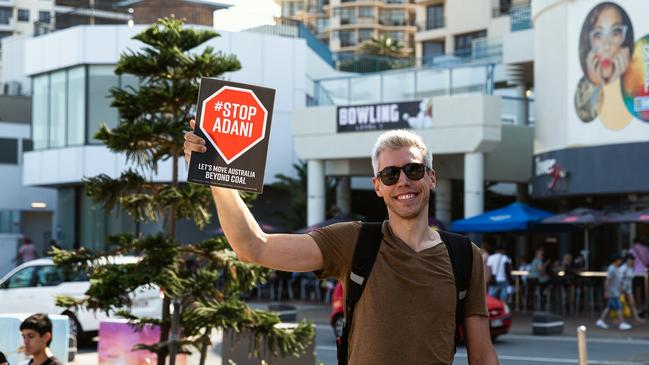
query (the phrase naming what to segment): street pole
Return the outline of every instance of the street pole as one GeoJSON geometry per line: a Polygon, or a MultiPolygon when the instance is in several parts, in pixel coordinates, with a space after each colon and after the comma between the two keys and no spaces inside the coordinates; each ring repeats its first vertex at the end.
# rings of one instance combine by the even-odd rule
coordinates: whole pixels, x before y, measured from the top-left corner
{"type": "Polygon", "coordinates": [[[175,297],[172,303],[173,311],[172,316],[172,320],[171,333],[169,337],[169,365],[176,365],[176,357],[180,349],[178,346],[179,335],[180,331],[181,309],[181,303],[179,298],[175,297]]]}
{"type": "Polygon", "coordinates": [[[587,365],[588,361],[587,359],[586,336],[586,327],[582,325],[577,328],[578,349],[579,359],[579,365],[587,365]]]}

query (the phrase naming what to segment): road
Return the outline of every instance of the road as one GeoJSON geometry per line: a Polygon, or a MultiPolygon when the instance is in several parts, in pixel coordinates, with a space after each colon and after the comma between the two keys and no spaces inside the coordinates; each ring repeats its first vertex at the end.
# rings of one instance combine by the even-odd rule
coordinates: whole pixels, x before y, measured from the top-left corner
{"type": "MultiPolygon", "coordinates": [[[[570,336],[567,329],[562,336],[535,336],[518,333],[501,336],[495,343],[495,347],[502,365],[578,364],[576,336],[570,336]]],[[[589,365],[649,365],[649,324],[646,331],[642,331],[640,336],[636,335],[632,338],[622,338],[619,332],[610,332],[616,335],[609,338],[600,334],[588,338],[587,344],[589,365]]],[[[305,318],[313,321],[316,326],[316,352],[317,364],[321,361],[323,365],[337,365],[336,356],[335,339],[327,318],[328,310],[327,306],[304,305],[299,307],[298,314],[299,319],[305,318]]],[[[85,348],[72,365],[97,365],[97,357],[96,348],[85,348]]],[[[210,351],[207,364],[221,364],[219,341],[218,335],[213,338],[217,344],[210,351]]],[[[467,364],[466,347],[459,346],[454,364],[462,365],[467,364]]],[[[198,357],[194,356],[188,360],[188,365],[198,364],[198,357]]]]}

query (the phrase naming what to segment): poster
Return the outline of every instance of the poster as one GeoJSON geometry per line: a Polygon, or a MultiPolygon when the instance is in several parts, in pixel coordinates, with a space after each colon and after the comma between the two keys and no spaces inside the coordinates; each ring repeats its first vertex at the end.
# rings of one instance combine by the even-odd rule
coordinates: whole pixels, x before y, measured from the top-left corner
{"type": "Polygon", "coordinates": [[[188,181],[193,182],[261,193],[263,189],[264,176],[271,124],[275,90],[253,85],[237,83],[211,78],[202,78],[200,86],[197,107],[196,124],[194,133],[205,140],[206,153],[192,153],[189,166],[188,181]]]}

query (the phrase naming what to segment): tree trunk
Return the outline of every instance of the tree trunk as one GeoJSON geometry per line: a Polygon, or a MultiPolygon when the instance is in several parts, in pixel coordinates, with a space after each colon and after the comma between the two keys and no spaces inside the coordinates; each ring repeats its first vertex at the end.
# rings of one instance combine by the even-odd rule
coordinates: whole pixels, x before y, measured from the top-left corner
{"type": "MultiPolygon", "coordinates": [[[[163,298],[162,311],[162,324],[160,330],[160,342],[165,342],[168,340],[169,336],[170,322],[169,324],[170,314],[169,310],[170,304],[170,299],[167,295],[163,298]]],[[[166,365],[166,359],[169,352],[167,348],[162,348],[158,354],[157,359],[157,365],[166,365]]]]}
{"type": "Polygon", "coordinates": [[[208,327],[203,338],[203,342],[201,346],[201,353],[199,365],[205,365],[207,353],[207,349],[208,349],[210,343],[210,339],[209,336],[211,332],[211,328],[208,327]]]}

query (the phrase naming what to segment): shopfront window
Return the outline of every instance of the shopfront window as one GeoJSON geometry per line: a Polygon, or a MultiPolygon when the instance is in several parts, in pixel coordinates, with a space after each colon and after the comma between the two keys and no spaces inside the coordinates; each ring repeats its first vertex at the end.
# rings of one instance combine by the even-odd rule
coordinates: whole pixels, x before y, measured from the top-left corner
{"type": "Polygon", "coordinates": [[[84,189],[81,194],[80,234],[80,240],[81,246],[91,249],[102,251],[107,250],[106,239],[108,236],[131,232],[135,233],[135,223],[125,211],[119,211],[116,209],[111,212],[106,212],[101,205],[97,205],[89,196],[87,196],[84,189]]]}

